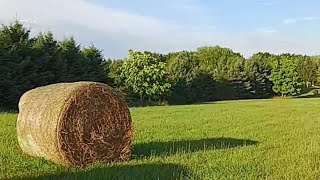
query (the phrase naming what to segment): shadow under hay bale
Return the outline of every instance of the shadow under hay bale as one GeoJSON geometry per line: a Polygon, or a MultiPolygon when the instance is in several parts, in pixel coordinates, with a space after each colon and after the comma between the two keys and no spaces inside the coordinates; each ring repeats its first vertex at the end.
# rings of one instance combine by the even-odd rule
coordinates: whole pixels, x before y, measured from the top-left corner
{"type": "Polygon", "coordinates": [[[154,142],[143,144],[135,144],[134,149],[133,155],[137,158],[142,157],[157,156],[166,155],[164,156],[172,155],[176,154],[180,152],[185,153],[190,153],[198,151],[202,151],[218,149],[226,149],[238,147],[254,145],[258,143],[258,141],[230,138],[205,138],[207,139],[193,140],[172,141],[166,142],[154,142]]]}
{"type": "Polygon", "coordinates": [[[132,134],[132,123],[129,110],[123,99],[110,87],[102,83],[88,82],[77,82],[75,83],[61,83],[37,88],[27,92],[21,98],[19,104],[19,113],[17,121],[17,127],[18,141],[21,148],[24,152],[32,156],[43,157],[58,164],[76,166],[86,166],[95,162],[104,163],[127,160],[129,159],[131,154],[132,134]]]}

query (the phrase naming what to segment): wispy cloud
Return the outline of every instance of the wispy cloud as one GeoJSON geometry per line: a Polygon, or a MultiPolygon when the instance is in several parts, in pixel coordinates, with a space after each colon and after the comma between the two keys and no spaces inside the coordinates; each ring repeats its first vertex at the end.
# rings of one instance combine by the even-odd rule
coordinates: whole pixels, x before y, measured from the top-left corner
{"type": "Polygon", "coordinates": [[[28,19],[17,19],[19,22],[30,25],[35,24],[37,24],[37,21],[36,20],[28,19]]]}
{"type": "Polygon", "coordinates": [[[268,27],[262,27],[257,29],[258,32],[267,33],[277,33],[278,31],[278,30],[268,27]]]}
{"type": "Polygon", "coordinates": [[[313,17],[312,15],[311,17],[307,17],[291,18],[285,19],[284,18],[283,23],[288,24],[292,24],[300,22],[311,21],[319,21],[320,19],[320,17],[315,16],[313,17]]]}
{"type": "MultiPolygon", "coordinates": [[[[126,55],[128,49],[133,48],[139,50],[145,50],[165,52],[176,50],[178,48],[183,48],[187,49],[201,44],[205,38],[212,37],[214,28],[213,26],[197,26],[181,24],[153,17],[128,12],[124,10],[105,7],[98,5],[86,0],[31,0],[27,1],[13,0],[0,0],[0,22],[6,23],[11,21],[16,17],[29,26],[32,26],[33,30],[39,31],[50,30],[59,37],[63,38],[67,35],[74,35],[85,46],[88,42],[97,44],[105,49],[106,55],[117,57],[126,55]],[[32,22],[37,22],[37,25],[32,25],[32,22]]],[[[195,2],[193,0],[191,5],[186,3],[184,9],[190,10],[195,2]]]]}
{"type": "Polygon", "coordinates": [[[255,0],[255,1],[258,5],[267,6],[274,6],[279,4],[279,1],[269,0],[255,0]]]}
{"type": "MultiPolygon", "coordinates": [[[[7,23],[11,21],[16,17],[32,27],[32,32],[36,33],[40,31],[51,31],[60,39],[66,36],[73,35],[82,45],[89,45],[93,43],[103,50],[106,57],[117,58],[121,58],[127,56],[127,50],[129,49],[154,51],[164,53],[182,50],[190,50],[200,46],[209,45],[219,45],[231,48],[248,56],[255,52],[264,51],[275,53],[285,52],[315,54],[320,52],[317,44],[313,44],[295,39],[285,39],[277,33],[276,29],[269,27],[261,28],[257,31],[249,33],[230,33],[223,31],[212,25],[201,25],[187,24],[177,21],[173,22],[168,19],[158,18],[131,12],[123,9],[114,9],[110,7],[104,7],[87,0],[30,0],[26,1],[16,0],[0,0],[0,23],[7,23]]],[[[192,4],[187,4],[181,9],[188,10],[189,13],[197,11],[192,4]]],[[[188,1],[195,3],[195,0],[188,1]]]]}

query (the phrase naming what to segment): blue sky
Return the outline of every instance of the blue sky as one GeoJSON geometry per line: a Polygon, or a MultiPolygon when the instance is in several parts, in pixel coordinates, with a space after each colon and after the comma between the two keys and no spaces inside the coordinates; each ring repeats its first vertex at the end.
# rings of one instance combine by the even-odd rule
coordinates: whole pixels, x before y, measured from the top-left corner
{"type": "Polygon", "coordinates": [[[30,0],[26,1],[16,0],[0,0],[0,23],[9,23],[15,16],[32,29],[33,34],[43,31],[52,31],[60,39],[73,35],[84,46],[95,44],[102,50],[107,58],[121,58],[126,56],[128,49],[155,51],[164,53],[181,50],[191,50],[203,45],[218,45],[231,48],[243,54],[247,57],[258,51],[268,51],[276,54],[286,52],[305,54],[320,54],[320,16],[320,1],[316,0],[303,1],[293,0],[243,0],[239,1],[233,0],[137,0],[48,0],[30,0]]]}

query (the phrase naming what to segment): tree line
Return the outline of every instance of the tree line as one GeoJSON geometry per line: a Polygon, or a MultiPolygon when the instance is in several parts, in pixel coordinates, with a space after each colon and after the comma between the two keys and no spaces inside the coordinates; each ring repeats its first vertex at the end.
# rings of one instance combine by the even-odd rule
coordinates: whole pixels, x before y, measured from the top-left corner
{"type": "Polygon", "coordinates": [[[285,96],[298,94],[302,88],[317,84],[320,80],[320,56],[311,56],[291,54],[274,55],[270,53],[257,53],[247,59],[230,49],[217,46],[200,47],[194,51],[183,51],[164,54],[129,50],[127,59],[105,59],[101,51],[93,45],[88,47],[81,47],[73,37],[58,41],[51,32],[40,33],[36,36],[31,37],[30,30],[17,21],[0,27],[0,110],[16,110],[20,96],[25,92],[36,87],[55,83],[81,81],[95,81],[105,83],[115,88],[122,93],[131,105],[152,104],[160,104],[164,102],[171,104],[179,104],[232,99],[266,98],[278,95],[285,96]]]}

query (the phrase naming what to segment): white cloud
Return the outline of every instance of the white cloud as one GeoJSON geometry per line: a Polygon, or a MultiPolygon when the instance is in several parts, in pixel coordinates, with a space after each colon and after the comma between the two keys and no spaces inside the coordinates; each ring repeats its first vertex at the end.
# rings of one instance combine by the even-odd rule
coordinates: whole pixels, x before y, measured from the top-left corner
{"type": "Polygon", "coordinates": [[[244,33],[242,34],[238,34],[229,38],[229,39],[225,41],[226,46],[230,47],[236,51],[242,52],[247,57],[251,56],[253,53],[260,52],[270,52],[276,54],[280,54],[285,52],[299,54],[305,54],[312,55],[319,54],[320,52],[318,48],[318,45],[312,42],[307,42],[295,39],[290,39],[282,37],[282,35],[278,33],[244,33]]]}
{"type": "Polygon", "coordinates": [[[30,24],[28,25],[37,24],[37,21],[36,20],[22,19],[18,19],[18,21],[24,24],[30,24]]]}
{"type": "Polygon", "coordinates": [[[1,0],[0,13],[0,18],[7,20],[13,19],[17,13],[18,18],[28,19],[30,21],[36,21],[45,26],[50,26],[50,27],[63,22],[67,24],[74,24],[88,27],[90,29],[107,33],[122,33],[136,35],[151,36],[155,33],[163,33],[164,29],[171,30],[179,28],[178,26],[164,22],[155,19],[128,13],[122,11],[104,8],[93,4],[84,0],[30,0],[26,1],[14,0],[1,0]]]}
{"type": "Polygon", "coordinates": [[[316,21],[320,20],[320,17],[300,17],[298,18],[290,18],[283,20],[283,23],[290,24],[299,23],[297,22],[312,21],[316,21]]]}
{"type": "Polygon", "coordinates": [[[279,4],[280,2],[279,1],[269,0],[255,0],[258,5],[267,6],[274,6],[279,4]]]}
{"type": "Polygon", "coordinates": [[[297,22],[297,20],[295,19],[286,19],[282,21],[287,24],[292,24],[297,22]]]}
{"type": "Polygon", "coordinates": [[[271,28],[265,27],[261,27],[263,28],[258,28],[257,30],[258,32],[267,33],[277,33],[278,31],[278,30],[271,28]]]}
{"type": "MultiPolygon", "coordinates": [[[[261,51],[267,51],[275,53],[285,52],[314,54],[319,52],[318,47],[314,44],[296,40],[288,40],[281,37],[273,28],[261,28],[260,31],[254,31],[250,33],[234,33],[234,34],[219,32],[218,28],[213,26],[187,25],[145,16],[128,12],[124,10],[108,8],[97,5],[87,0],[30,0],[26,1],[18,0],[0,0],[0,23],[8,23],[16,17],[22,20],[26,25],[31,26],[34,34],[40,31],[51,31],[60,39],[66,36],[74,36],[83,45],[96,44],[99,48],[103,49],[106,57],[117,58],[126,57],[128,49],[155,51],[165,53],[172,51],[189,50],[206,45],[219,45],[231,48],[242,53],[247,57],[256,52],[261,51]]],[[[189,12],[192,11],[191,5],[186,4],[182,9],[188,9],[189,12]]]]}

